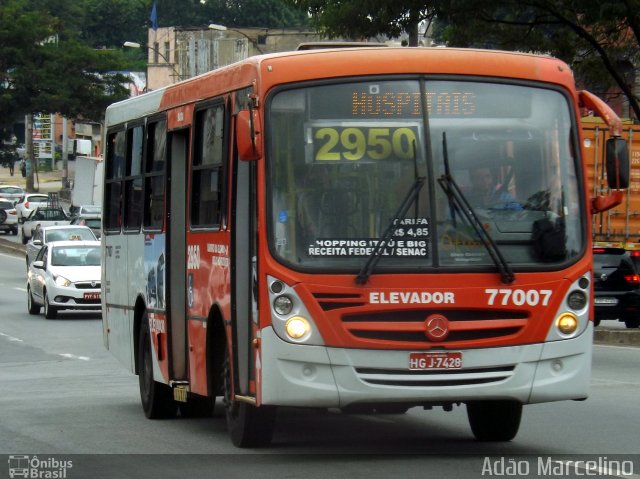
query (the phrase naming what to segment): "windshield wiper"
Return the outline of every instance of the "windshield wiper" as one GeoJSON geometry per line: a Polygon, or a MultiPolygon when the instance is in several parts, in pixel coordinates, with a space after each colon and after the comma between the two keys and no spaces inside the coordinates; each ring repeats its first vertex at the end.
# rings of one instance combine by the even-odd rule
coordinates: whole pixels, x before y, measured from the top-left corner
{"type": "MultiPolygon", "coordinates": [[[[492,236],[486,231],[478,217],[462,191],[454,179],[450,171],[446,138],[446,133],[443,132],[443,152],[445,167],[445,174],[438,178],[438,182],[449,199],[450,207],[452,215],[454,215],[454,210],[460,212],[474,229],[499,271],[503,283],[509,284],[515,281],[515,275],[511,267],[502,254],[492,236]]],[[[455,216],[452,218],[455,226],[455,216]]]]}
{"type": "Polygon", "coordinates": [[[388,241],[395,229],[397,221],[403,218],[422,188],[426,180],[426,176],[418,176],[412,185],[396,213],[392,218],[387,228],[382,236],[369,256],[367,261],[358,274],[355,280],[357,284],[366,284],[375,266],[379,260],[382,252],[388,241]]]}

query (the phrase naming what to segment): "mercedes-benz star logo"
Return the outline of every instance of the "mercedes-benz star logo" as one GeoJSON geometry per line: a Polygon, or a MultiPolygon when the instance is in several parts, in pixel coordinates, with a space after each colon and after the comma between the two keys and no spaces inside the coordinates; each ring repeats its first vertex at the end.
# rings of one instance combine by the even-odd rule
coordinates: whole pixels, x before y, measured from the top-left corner
{"type": "Polygon", "coordinates": [[[425,335],[432,341],[441,341],[445,339],[449,334],[449,321],[444,316],[440,315],[431,315],[426,319],[425,324],[425,335]]]}

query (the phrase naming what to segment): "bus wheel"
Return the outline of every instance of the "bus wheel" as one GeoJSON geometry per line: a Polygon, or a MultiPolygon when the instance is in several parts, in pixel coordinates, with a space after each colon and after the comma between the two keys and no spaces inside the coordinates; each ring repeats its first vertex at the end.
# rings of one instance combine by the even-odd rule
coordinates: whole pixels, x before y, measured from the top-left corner
{"type": "Polygon", "coordinates": [[[174,417],[177,411],[177,405],[173,399],[171,388],[166,385],[154,380],[153,373],[153,365],[148,317],[146,313],[142,319],[142,326],[139,338],[139,346],[138,350],[139,358],[139,384],[141,400],[144,412],[147,418],[154,419],[174,417]]]}
{"type": "Polygon", "coordinates": [[[515,437],[519,429],[522,412],[522,404],[517,401],[485,401],[471,402],[467,403],[467,413],[469,422],[473,433],[477,440],[484,441],[509,441],[515,437]]]}
{"type": "Polygon", "coordinates": [[[237,447],[257,447],[269,445],[272,439],[276,413],[275,407],[263,406],[257,407],[251,404],[231,400],[232,390],[231,384],[232,379],[228,352],[225,356],[223,371],[223,382],[224,392],[223,403],[225,408],[227,428],[233,444],[237,447]]]}

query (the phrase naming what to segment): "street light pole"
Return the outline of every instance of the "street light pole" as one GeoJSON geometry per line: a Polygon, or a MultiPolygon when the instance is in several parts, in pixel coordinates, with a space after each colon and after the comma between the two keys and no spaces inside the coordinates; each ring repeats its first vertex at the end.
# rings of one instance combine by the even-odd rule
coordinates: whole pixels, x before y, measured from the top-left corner
{"type": "MultiPolygon", "coordinates": [[[[159,51],[156,47],[146,44],[141,44],[137,42],[125,41],[123,44],[124,47],[133,48],[141,48],[143,47],[156,53],[159,57],[163,59],[166,65],[170,66],[173,71],[174,75],[179,82],[182,79],[182,75],[175,69],[175,64],[170,62],[168,58],[159,51]]],[[[149,81],[149,59],[147,55],[145,77],[146,75],[145,86],[145,91],[151,91],[148,89],[149,81]]]]}
{"type": "Polygon", "coordinates": [[[232,31],[237,33],[241,35],[251,42],[254,47],[260,54],[264,54],[264,53],[258,44],[257,41],[252,38],[248,35],[241,31],[233,28],[229,28],[223,25],[213,24],[209,24],[208,28],[212,30],[221,31],[232,31]]]}

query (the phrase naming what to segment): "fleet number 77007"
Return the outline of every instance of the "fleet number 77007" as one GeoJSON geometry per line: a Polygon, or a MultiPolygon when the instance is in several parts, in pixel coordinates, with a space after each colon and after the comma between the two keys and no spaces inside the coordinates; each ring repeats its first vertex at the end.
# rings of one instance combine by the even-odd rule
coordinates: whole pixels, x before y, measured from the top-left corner
{"type": "Polygon", "coordinates": [[[548,290],[544,289],[540,290],[534,289],[527,290],[519,289],[506,289],[488,288],[484,290],[488,297],[488,305],[507,305],[524,306],[522,305],[535,306],[540,305],[547,306],[552,294],[552,290],[548,290]]]}

